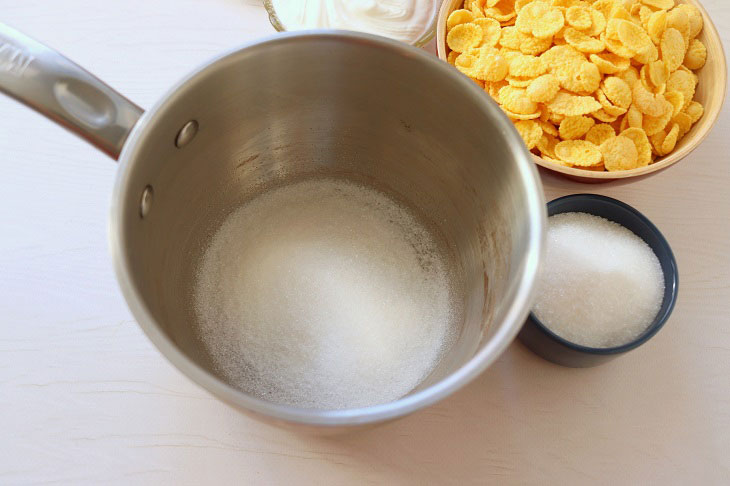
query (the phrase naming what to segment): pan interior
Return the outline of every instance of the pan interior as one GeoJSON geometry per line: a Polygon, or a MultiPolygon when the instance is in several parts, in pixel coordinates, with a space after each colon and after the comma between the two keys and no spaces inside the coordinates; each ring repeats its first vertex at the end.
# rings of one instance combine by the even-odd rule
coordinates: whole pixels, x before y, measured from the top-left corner
{"type": "Polygon", "coordinates": [[[532,231],[527,189],[515,159],[525,156],[514,137],[503,137],[507,125],[481,93],[440,65],[363,38],[345,40],[333,35],[290,36],[230,54],[193,76],[156,109],[124,164],[126,198],[122,203],[123,255],[135,288],[160,329],[191,360],[221,380],[229,381],[212,360],[198,334],[192,296],[196,272],[204,249],[226,216],[257,196],[298,181],[326,178],[351,181],[377,189],[408,208],[436,237],[455,278],[460,317],[454,342],[431,374],[409,393],[414,393],[440,381],[468,362],[505,325],[502,319],[511,302],[504,297],[514,291],[529,255],[532,231]],[[190,144],[178,149],[173,142],[178,131],[189,119],[198,121],[199,131],[190,144]],[[154,188],[154,199],[149,213],[142,219],[139,212],[140,195],[148,184],[154,188]]]}

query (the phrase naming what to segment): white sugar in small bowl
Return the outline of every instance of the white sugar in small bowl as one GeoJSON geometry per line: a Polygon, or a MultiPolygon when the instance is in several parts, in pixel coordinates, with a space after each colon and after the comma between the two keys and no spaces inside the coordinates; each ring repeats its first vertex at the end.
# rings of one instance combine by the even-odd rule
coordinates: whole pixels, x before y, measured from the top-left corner
{"type": "MultiPolygon", "coordinates": [[[[676,302],[678,291],[678,272],[675,258],[668,243],[659,230],[642,214],[631,206],[612,198],[591,194],[576,194],[555,199],[548,204],[548,215],[552,216],[557,214],[573,212],[595,215],[617,223],[631,231],[645,242],[652,249],[660,264],[664,280],[664,294],[658,311],[654,319],[645,330],[634,339],[624,344],[611,347],[590,347],[572,342],[557,334],[537,318],[535,312],[531,312],[519,335],[519,339],[532,351],[551,362],[570,367],[589,367],[598,365],[636,348],[647,341],[660,330],[670,316],[676,302]]],[[[576,290],[576,298],[580,298],[580,291],[576,290]]]]}

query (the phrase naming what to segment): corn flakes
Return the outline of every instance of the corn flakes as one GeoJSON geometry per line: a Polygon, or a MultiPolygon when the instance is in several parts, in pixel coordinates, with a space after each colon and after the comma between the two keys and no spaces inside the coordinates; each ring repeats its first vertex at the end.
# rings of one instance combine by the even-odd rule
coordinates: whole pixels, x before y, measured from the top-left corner
{"type": "Polygon", "coordinates": [[[545,160],[559,165],[597,171],[628,170],[653,164],[654,157],[668,154],[703,115],[704,108],[694,97],[698,81],[695,71],[703,67],[707,59],[707,48],[697,37],[703,27],[702,13],[694,5],[675,5],[675,0],[466,0],[462,8],[451,12],[446,21],[447,60],[491,96],[514,123],[526,146],[545,160]]]}

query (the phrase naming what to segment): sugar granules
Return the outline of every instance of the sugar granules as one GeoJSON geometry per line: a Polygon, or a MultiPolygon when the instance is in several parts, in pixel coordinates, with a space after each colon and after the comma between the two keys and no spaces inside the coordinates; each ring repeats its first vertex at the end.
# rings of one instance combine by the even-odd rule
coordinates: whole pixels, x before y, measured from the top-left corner
{"type": "Polygon", "coordinates": [[[622,225],[591,214],[572,212],[551,216],[548,221],[547,249],[537,288],[537,300],[533,310],[538,319],[552,331],[569,341],[590,347],[605,348],[626,344],[641,335],[655,319],[663,300],[664,280],[660,263],[651,248],[639,237],[622,225]]]}
{"type": "Polygon", "coordinates": [[[211,239],[200,264],[193,298],[201,339],[220,373],[234,386],[266,400],[307,408],[340,409],[367,406],[392,401],[412,391],[435,367],[455,337],[456,319],[449,267],[430,231],[407,209],[379,191],[346,181],[330,180],[309,180],[274,189],[248,202],[228,216],[211,239]]]}

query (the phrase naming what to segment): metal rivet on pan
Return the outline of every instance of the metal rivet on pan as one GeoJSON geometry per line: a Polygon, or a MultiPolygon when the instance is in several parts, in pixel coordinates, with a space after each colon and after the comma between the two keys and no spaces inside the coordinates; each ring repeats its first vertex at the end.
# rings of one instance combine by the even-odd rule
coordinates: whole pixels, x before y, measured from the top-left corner
{"type": "Polygon", "coordinates": [[[175,139],[175,143],[176,147],[181,148],[191,142],[195,137],[197,133],[199,126],[197,120],[191,120],[186,123],[183,126],[179,131],[175,139]]]}
{"type": "Polygon", "coordinates": [[[153,195],[153,189],[151,185],[147,185],[143,191],[141,196],[139,213],[141,218],[145,218],[148,214],[150,210],[152,205],[153,195]]]}

